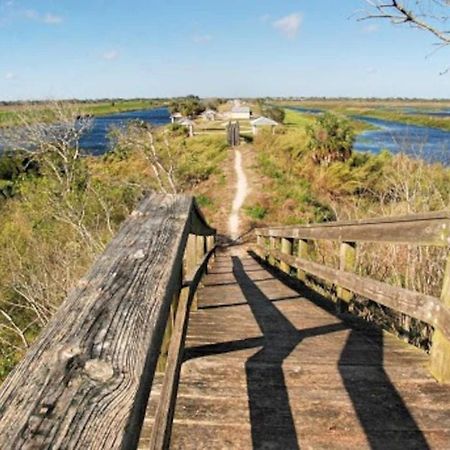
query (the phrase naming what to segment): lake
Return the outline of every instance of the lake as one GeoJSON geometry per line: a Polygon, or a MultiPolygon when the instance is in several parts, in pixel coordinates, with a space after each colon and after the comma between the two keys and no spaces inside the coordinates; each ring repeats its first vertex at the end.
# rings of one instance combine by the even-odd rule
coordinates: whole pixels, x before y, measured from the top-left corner
{"type": "Polygon", "coordinates": [[[168,109],[164,107],[158,108],[124,112],[120,113],[116,113],[109,115],[95,117],[92,128],[81,138],[80,143],[81,148],[93,155],[100,155],[109,150],[109,145],[108,132],[114,127],[120,126],[131,120],[142,120],[156,126],[165,125],[170,123],[170,114],[168,109]]]}
{"type": "MultiPolygon", "coordinates": [[[[405,153],[409,155],[422,158],[430,162],[441,162],[446,165],[450,165],[450,132],[434,128],[413,125],[409,125],[398,122],[364,116],[354,115],[352,118],[362,121],[376,127],[376,130],[369,130],[357,135],[354,147],[356,151],[368,151],[373,153],[377,153],[384,149],[386,149],[393,153],[405,153]]],[[[309,114],[317,115],[323,113],[323,110],[311,108],[291,107],[290,109],[309,114]]],[[[442,111],[442,115],[446,114],[446,111],[442,111]]]]}

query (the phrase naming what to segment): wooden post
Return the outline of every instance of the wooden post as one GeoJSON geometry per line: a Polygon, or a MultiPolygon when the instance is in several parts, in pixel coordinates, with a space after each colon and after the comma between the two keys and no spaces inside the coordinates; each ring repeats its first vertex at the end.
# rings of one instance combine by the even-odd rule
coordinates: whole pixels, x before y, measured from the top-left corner
{"type": "Polygon", "coordinates": [[[265,240],[261,235],[257,235],[256,240],[257,238],[257,253],[260,258],[265,259],[264,249],[265,245],[265,240]]]}
{"type": "MultiPolygon", "coordinates": [[[[303,259],[307,259],[309,251],[309,245],[308,241],[304,240],[299,240],[298,243],[298,248],[297,253],[298,257],[303,259]]],[[[306,272],[300,269],[297,269],[297,278],[304,283],[305,281],[306,283],[306,272]]]]}
{"type": "MultiPolygon", "coordinates": [[[[195,263],[192,270],[193,272],[200,263],[201,263],[206,252],[206,237],[198,235],[199,236],[194,236],[195,242],[194,240],[195,250],[195,263]]],[[[198,311],[198,297],[196,292],[193,299],[191,310],[194,311],[198,311]]],[[[194,275],[191,271],[188,275],[194,275]]]]}
{"type": "MultiPolygon", "coordinates": [[[[355,272],[356,262],[356,247],[355,243],[351,242],[342,242],[340,246],[340,265],[339,269],[342,271],[351,272],[355,272]]],[[[353,293],[337,285],[337,297],[338,297],[336,305],[338,311],[341,312],[345,307],[343,303],[347,304],[351,301],[353,297],[353,293]]]]}
{"type": "Polygon", "coordinates": [[[175,316],[175,312],[174,303],[178,304],[178,296],[174,297],[174,298],[170,308],[170,311],[164,334],[162,343],[160,353],[157,364],[156,371],[159,373],[164,373],[167,363],[168,352],[171,338],[173,331],[175,316]]]}
{"type": "MultiPolygon", "coordinates": [[[[276,244],[277,238],[270,236],[269,239],[269,250],[273,250],[276,248],[276,244]]],[[[276,260],[273,256],[269,256],[268,259],[268,263],[271,265],[276,265],[276,260]]]]}
{"type": "MultiPolygon", "coordinates": [[[[197,265],[196,250],[197,243],[196,236],[191,234],[188,239],[185,252],[185,274],[188,276],[192,276],[195,269],[197,265]]],[[[197,306],[196,294],[192,303],[192,310],[196,310],[197,306]]]]}
{"type": "Polygon", "coordinates": [[[198,235],[200,236],[196,236],[196,266],[200,264],[201,263],[206,252],[206,236],[202,236],[198,235]]]}
{"type": "MultiPolygon", "coordinates": [[[[435,329],[432,341],[430,368],[432,374],[440,383],[450,383],[450,340],[439,330],[435,329]]],[[[441,293],[441,301],[445,306],[450,307],[450,254],[447,259],[446,267],[444,275],[443,285],[441,293]]]]}
{"type": "MultiPolygon", "coordinates": [[[[292,239],[286,238],[281,238],[281,252],[285,254],[292,255],[293,246],[293,242],[292,239]]],[[[290,265],[285,263],[286,262],[280,262],[280,269],[284,272],[289,275],[290,273],[291,266],[290,265]]]]}
{"type": "Polygon", "coordinates": [[[213,235],[206,237],[206,251],[208,252],[214,247],[215,243],[215,236],[213,235]]]}

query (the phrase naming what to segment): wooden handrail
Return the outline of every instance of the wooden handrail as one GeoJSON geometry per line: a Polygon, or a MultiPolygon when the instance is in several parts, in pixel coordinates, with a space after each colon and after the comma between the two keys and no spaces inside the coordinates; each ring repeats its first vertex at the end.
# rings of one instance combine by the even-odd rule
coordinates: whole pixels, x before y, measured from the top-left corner
{"type": "Polygon", "coordinates": [[[329,282],[388,307],[422,321],[439,329],[450,339],[450,309],[441,303],[439,298],[402,288],[392,286],[386,283],[377,281],[372,279],[336,269],[317,263],[283,253],[278,250],[267,250],[260,248],[267,256],[273,256],[278,260],[290,266],[304,271],[316,277],[329,282]]]}
{"type": "Polygon", "coordinates": [[[386,217],[364,220],[295,226],[262,228],[254,230],[257,237],[257,253],[271,264],[279,265],[280,269],[290,274],[290,267],[297,269],[298,278],[305,282],[305,274],[309,274],[333,284],[337,286],[338,302],[348,302],[357,294],[432,325],[435,329],[432,343],[431,360],[431,371],[439,381],[450,382],[450,259],[448,255],[440,299],[432,296],[396,287],[352,273],[356,259],[356,251],[355,244],[359,242],[373,242],[397,244],[408,244],[446,247],[450,247],[450,212],[439,212],[396,217],[386,217]],[[340,242],[340,269],[335,269],[307,260],[308,242],[316,240],[334,240],[340,242]],[[292,255],[294,241],[298,241],[297,256],[292,255]]]}
{"type": "Polygon", "coordinates": [[[385,217],[353,221],[331,222],[320,224],[309,224],[298,226],[274,227],[256,229],[256,236],[279,237],[297,239],[328,240],[334,240],[350,242],[389,242],[421,245],[448,246],[450,242],[450,213],[444,210],[443,212],[393,217],[385,217]]]}
{"type": "Polygon", "coordinates": [[[48,448],[131,449],[136,448],[163,338],[173,306],[173,299],[179,296],[182,286],[184,254],[189,235],[213,236],[216,231],[207,225],[193,198],[186,196],[153,194],[144,200],[126,221],[115,238],[63,304],[22,361],[16,367],[0,388],[0,448],[48,448]]]}

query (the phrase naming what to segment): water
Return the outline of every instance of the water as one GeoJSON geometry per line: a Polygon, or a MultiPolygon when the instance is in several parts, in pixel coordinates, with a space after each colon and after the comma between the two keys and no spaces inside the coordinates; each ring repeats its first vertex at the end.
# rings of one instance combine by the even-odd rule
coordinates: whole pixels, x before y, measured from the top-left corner
{"type": "Polygon", "coordinates": [[[406,124],[361,116],[354,116],[354,118],[365,122],[377,127],[376,130],[367,131],[357,136],[354,148],[359,151],[369,151],[377,154],[381,149],[386,149],[393,153],[397,153],[402,152],[417,157],[422,158],[430,162],[441,162],[446,165],[450,165],[450,132],[434,128],[406,124]]]}
{"type": "Polygon", "coordinates": [[[95,155],[100,155],[109,150],[109,145],[108,132],[114,127],[120,126],[128,121],[138,119],[150,123],[155,126],[164,125],[170,123],[170,114],[167,108],[159,108],[133,111],[111,114],[111,115],[95,117],[92,129],[83,136],[80,141],[80,146],[88,153],[95,155]]]}
{"type": "MultiPolygon", "coordinates": [[[[358,151],[368,151],[373,153],[377,153],[385,149],[393,153],[403,153],[424,159],[429,162],[440,162],[446,165],[450,165],[450,132],[438,129],[423,126],[409,125],[398,122],[356,115],[351,117],[375,126],[376,130],[369,130],[358,135],[353,148],[358,151]]],[[[308,113],[318,114],[322,111],[316,109],[296,107],[292,109],[308,113]]],[[[442,111],[443,114],[447,112],[442,111]]]]}
{"type": "Polygon", "coordinates": [[[437,117],[450,117],[450,108],[444,108],[440,110],[423,110],[412,108],[405,108],[404,107],[403,112],[410,114],[417,115],[421,115],[437,117]]]}

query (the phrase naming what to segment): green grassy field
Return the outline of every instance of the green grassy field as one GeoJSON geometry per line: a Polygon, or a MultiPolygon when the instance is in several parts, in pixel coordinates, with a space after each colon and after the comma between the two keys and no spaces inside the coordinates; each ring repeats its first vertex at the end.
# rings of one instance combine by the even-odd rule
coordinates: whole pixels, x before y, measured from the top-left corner
{"type": "MultiPolygon", "coordinates": [[[[310,114],[304,113],[287,108],[283,110],[285,110],[285,116],[284,125],[290,128],[297,128],[304,129],[315,122],[315,117],[310,114]]],[[[368,130],[374,129],[376,128],[369,124],[356,120],[350,120],[354,129],[356,133],[361,133],[368,130]]]]}
{"type": "MultiPolygon", "coordinates": [[[[121,100],[117,101],[111,100],[112,101],[85,103],[78,103],[74,102],[75,105],[79,105],[79,108],[82,113],[98,116],[129,111],[152,108],[164,105],[164,101],[154,100],[121,100]]],[[[33,105],[29,104],[15,105],[8,105],[0,107],[0,126],[11,126],[18,123],[18,114],[27,114],[27,111],[45,110],[47,106],[43,103],[33,105]]]]}
{"type": "MultiPolygon", "coordinates": [[[[294,106],[327,110],[340,114],[349,116],[354,115],[359,115],[387,120],[396,121],[403,123],[441,129],[450,131],[450,117],[438,117],[427,114],[429,112],[435,112],[445,108],[450,108],[450,101],[426,101],[422,100],[414,101],[388,100],[375,100],[371,101],[363,100],[318,100],[316,101],[290,102],[280,102],[279,104],[285,106],[294,106]],[[409,114],[404,111],[404,108],[412,108],[424,113],[416,114],[409,114]]],[[[362,131],[361,127],[368,129],[366,124],[360,124],[356,126],[357,131],[362,131]]]]}

